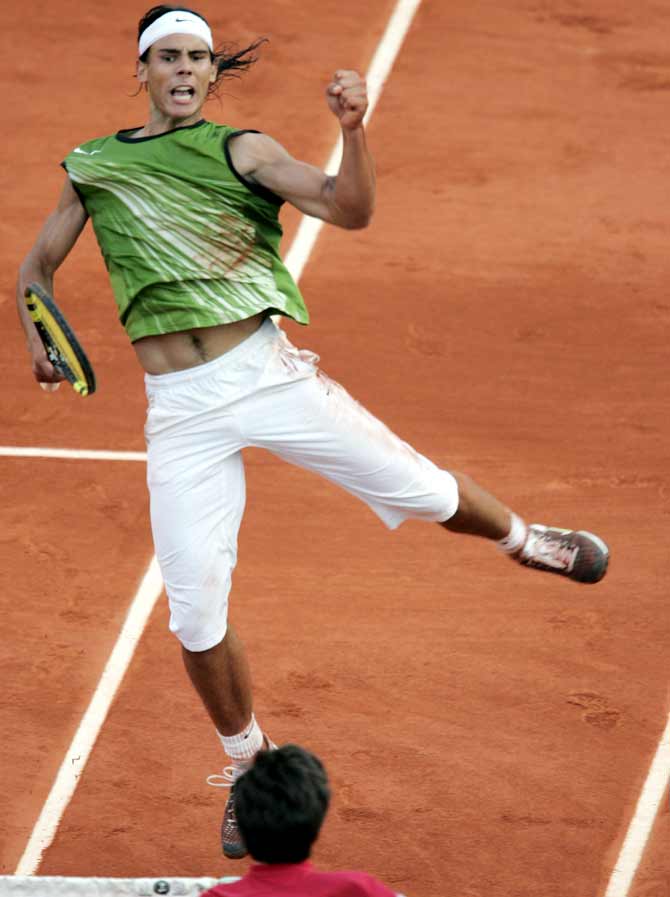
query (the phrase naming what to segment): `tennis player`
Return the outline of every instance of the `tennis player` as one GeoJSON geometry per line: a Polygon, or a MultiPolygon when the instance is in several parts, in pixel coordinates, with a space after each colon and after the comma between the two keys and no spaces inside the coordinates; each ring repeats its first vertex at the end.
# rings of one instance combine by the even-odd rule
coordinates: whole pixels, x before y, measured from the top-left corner
{"type": "MultiPolygon", "coordinates": [[[[318,369],[315,354],[294,347],[273,319],[281,315],[306,325],[309,318],[302,296],[279,257],[279,211],[284,202],[337,227],[364,228],[372,218],[376,178],[362,123],[367,105],[365,81],[355,71],[337,70],[326,91],[326,102],[342,128],[343,156],[336,177],[295,159],[269,135],[208,122],[202,115],[204,102],[222,78],[251,66],[257,43],[234,55],[216,52],[207,20],[187,8],[161,5],[150,9],[139,22],[137,76],[149,99],[145,124],[77,145],[63,162],[67,175],[61,197],[20,269],[18,303],[38,383],[53,383],[61,379],[48,360],[22,302],[24,287],[33,280],[51,292],[53,274],[67,256],[90,216],[110,278],[120,317],[146,374],[148,473],[153,537],[170,605],[170,628],[181,642],[185,665],[232,761],[222,778],[229,787],[259,751],[272,746],[254,717],[248,664],[240,640],[227,624],[228,599],[246,493],[241,450],[248,446],[264,447],[289,462],[319,473],[364,501],[391,530],[410,517],[437,523],[447,530],[486,538],[518,563],[580,582],[599,582],[608,567],[608,548],[593,534],[527,523],[464,474],[443,470],[412,449],[318,369]]],[[[223,824],[223,849],[228,858],[245,855],[229,798],[223,824]]]]}

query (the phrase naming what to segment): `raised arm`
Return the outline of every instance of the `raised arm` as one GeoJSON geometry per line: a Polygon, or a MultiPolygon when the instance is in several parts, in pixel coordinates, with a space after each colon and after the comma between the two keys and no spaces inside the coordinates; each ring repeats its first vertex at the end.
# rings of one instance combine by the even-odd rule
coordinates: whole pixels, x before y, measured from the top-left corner
{"type": "Polygon", "coordinates": [[[336,73],[326,92],[328,106],[340,121],[343,139],[343,156],[337,176],[329,176],[319,168],[294,159],[280,144],[264,134],[243,134],[233,139],[230,144],[231,158],[238,173],[249,181],[266,187],[305,213],[344,228],[362,228],[368,224],[374,210],[375,190],[374,164],[366,145],[363,120],[368,103],[365,81],[356,72],[340,70],[336,73]]]}
{"type": "Polygon", "coordinates": [[[33,281],[44,287],[49,293],[53,294],[53,275],[73,247],[87,220],[87,214],[68,177],[67,178],[57,207],[47,219],[34,245],[20,267],[17,285],[17,308],[26,337],[28,350],[31,355],[33,374],[38,382],[57,382],[63,379],[50,363],[24,302],[25,287],[33,281]]]}

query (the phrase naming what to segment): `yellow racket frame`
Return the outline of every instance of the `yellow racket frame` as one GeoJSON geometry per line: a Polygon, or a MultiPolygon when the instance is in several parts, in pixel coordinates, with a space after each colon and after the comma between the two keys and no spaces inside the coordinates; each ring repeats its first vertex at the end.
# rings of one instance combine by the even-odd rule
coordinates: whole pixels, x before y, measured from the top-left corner
{"type": "Polygon", "coordinates": [[[66,378],[79,395],[86,396],[95,391],[95,378],[89,362],[69,326],[51,298],[38,284],[30,284],[25,293],[26,306],[44,344],[50,361],[66,378]]]}

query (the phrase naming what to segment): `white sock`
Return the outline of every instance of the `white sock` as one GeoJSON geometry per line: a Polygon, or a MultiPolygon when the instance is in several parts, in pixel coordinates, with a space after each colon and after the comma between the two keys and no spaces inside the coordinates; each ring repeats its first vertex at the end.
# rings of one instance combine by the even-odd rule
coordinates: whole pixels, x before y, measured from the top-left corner
{"type": "Polygon", "coordinates": [[[513,513],[510,513],[510,531],[507,536],[497,542],[499,549],[508,554],[514,554],[520,551],[523,547],[526,541],[527,535],[527,527],[523,520],[513,513]]]}
{"type": "Polygon", "coordinates": [[[263,745],[263,734],[253,714],[252,715],[250,722],[241,733],[231,736],[225,736],[217,733],[228,756],[235,760],[248,760],[253,758],[261,749],[263,745]]]}

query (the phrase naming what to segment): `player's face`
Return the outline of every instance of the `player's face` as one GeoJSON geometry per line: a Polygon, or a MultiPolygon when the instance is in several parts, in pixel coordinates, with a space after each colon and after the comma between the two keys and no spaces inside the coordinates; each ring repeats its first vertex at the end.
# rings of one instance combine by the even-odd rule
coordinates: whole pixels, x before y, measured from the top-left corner
{"type": "Polygon", "coordinates": [[[216,69],[211,60],[209,49],[201,38],[191,35],[176,34],[164,37],[150,47],[147,63],[138,62],[138,81],[146,84],[154,107],[169,119],[185,119],[197,116],[206,98],[209,85],[216,80],[216,69]]]}

